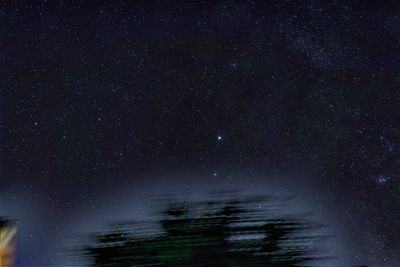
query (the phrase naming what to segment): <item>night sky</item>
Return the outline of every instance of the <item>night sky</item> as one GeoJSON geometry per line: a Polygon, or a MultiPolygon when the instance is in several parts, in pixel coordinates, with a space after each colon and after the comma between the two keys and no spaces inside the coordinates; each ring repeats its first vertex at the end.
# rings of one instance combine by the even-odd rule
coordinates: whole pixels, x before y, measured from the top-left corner
{"type": "Polygon", "coordinates": [[[293,209],[313,213],[318,220],[329,225],[334,236],[330,242],[338,258],[331,266],[347,266],[351,264],[392,265],[400,264],[400,8],[395,1],[278,1],[194,1],[129,1],[132,3],[77,1],[39,1],[1,2],[0,7],[0,109],[1,176],[0,181],[0,215],[19,220],[18,259],[20,266],[72,265],[61,252],[70,234],[97,230],[105,222],[128,218],[144,218],[148,201],[162,193],[194,194],[219,189],[240,189],[246,192],[297,196],[293,209]]]}

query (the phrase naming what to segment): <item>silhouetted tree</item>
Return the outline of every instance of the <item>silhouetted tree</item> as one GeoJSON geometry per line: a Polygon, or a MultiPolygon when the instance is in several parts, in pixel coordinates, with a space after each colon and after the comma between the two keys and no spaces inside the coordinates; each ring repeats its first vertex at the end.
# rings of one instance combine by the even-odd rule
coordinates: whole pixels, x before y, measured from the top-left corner
{"type": "Polygon", "coordinates": [[[272,212],[272,204],[268,205],[269,209],[260,209],[258,204],[261,199],[222,199],[204,202],[168,202],[162,210],[162,218],[157,222],[161,229],[156,232],[150,232],[150,226],[140,233],[133,232],[133,227],[124,230],[120,229],[95,235],[93,243],[83,249],[83,253],[90,262],[90,266],[160,266],[164,267],[205,266],[211,267],[236,266],[248,267],[267,266],[284,267],[297,266],[304,266],[311,261],[324,259],[322,255],[317,255],[320,251],[318,246],[322,236],[315,234],[317,226],[286,216],[279,216],[272,212]]]}

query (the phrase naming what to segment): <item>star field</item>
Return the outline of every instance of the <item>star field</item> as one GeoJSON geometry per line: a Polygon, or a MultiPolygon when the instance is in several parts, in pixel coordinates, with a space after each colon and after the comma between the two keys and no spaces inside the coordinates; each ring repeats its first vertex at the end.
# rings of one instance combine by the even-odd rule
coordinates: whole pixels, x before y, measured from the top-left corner
{"type": "Polygon", "coordinates": [[[142,214],[145,208],[141,204],[157,193],[204,191],[234,187],[247,191],[297,195],[306,198],[300,209],[310,211],[336,230],[338,260],[334,266],[347,266],[351,264],[400,265],[400,111],[400,28],[399,5],[394,1],[359,1],[343,2],[319,1],[219,1],[214,3],[201,1],[139,1],[132,3],[116,1],[92,3],[83,1],[69,2],[39,2],[0,3],[0,68],[1,86],[0,141],[1,145],[0,214],[20,220],[19,260],[22,266],[43,265],[60,265],[66,235],[82,229],[89,230],[97,228],[99,222],[142,214]]]}

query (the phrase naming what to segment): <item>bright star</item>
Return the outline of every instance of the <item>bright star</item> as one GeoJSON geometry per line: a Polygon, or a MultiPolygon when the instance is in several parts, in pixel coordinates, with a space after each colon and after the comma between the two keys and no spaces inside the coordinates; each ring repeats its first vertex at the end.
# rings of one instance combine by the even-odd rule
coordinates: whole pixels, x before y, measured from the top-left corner
{"type": "Polygon", "coordinates": [[[217,140],[221,141],[222,140],[222,136],[220,135],[218,135],[217,138],[217,140]]]}

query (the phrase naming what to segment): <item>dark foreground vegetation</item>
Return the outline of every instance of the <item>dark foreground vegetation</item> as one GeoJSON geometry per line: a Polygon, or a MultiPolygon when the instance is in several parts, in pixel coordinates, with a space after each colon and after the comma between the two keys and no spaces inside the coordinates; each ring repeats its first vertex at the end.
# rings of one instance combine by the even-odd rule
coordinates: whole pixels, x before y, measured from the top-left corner
{"type": "Polygon", "coordinates": [[[322,249],[325,237],[321,235],[321,227],[294,216],[289,216],[282,214],[282,208],[285,201],[267,197],[247,198],[219,196],[206,201],[174,201],[170,199],[165,199],[157,202],[158,220],[151,222],[126,222],[115,225],[107,232],[92,234],[89,243],[79,250],[78,255],[87,261],[90,266],[117,266],[121,267],[144,266],[160,266],[164,267],[197,266],[217,267],[222,266],[252,267],[263,266],[287,267],[294,266],[321,266],[328,257],[326,251],[322,249]]]}

